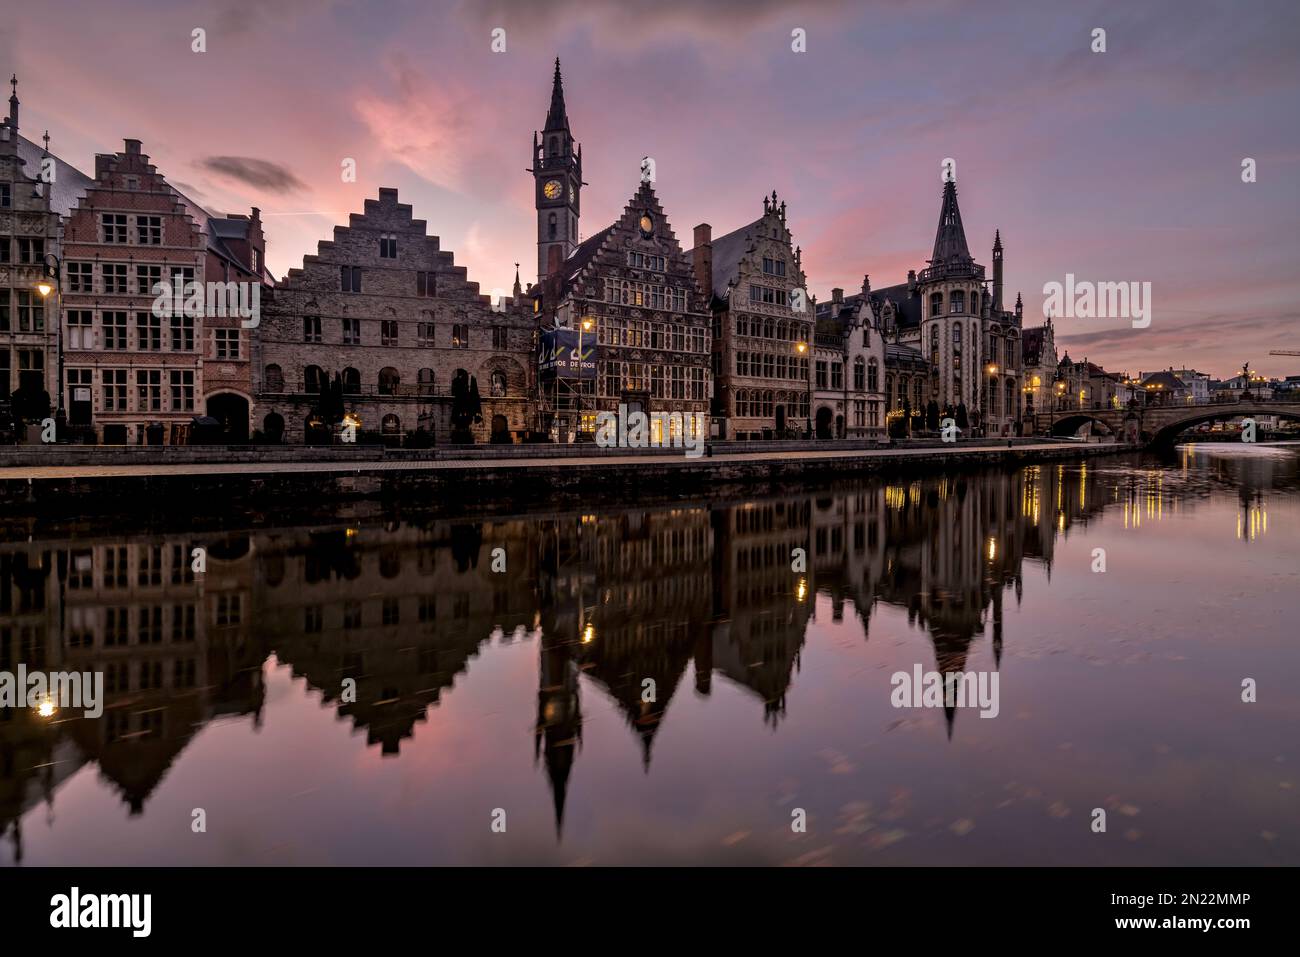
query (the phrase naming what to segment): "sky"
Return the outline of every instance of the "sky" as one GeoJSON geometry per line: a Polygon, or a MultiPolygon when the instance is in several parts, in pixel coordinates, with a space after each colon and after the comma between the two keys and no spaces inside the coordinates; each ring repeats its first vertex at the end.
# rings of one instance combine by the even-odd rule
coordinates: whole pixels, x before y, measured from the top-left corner
{"type": "Polygon", "coordinates": [[[510,290],[517,261],[527,285],[537,261],[530,148],[548,108],[554,58],[561,57],[569,119],[585,159],[581,233],[590,236],[615,220],[638,185],[641,156],[655,157],[657,194],[684,249],[697,223],[710,222],[715,237],[756,219],[773,189],[784,202],[813,296],[900,283],[930,256],[940,207],[942,160],[952,157],[967,237],[977,260],[989,266],[995,228],[1004,239],[1007,303],[1023,292],[1027,326],[1041,323],[1047,282],[1151,282],[1151,323],[1139,329],[1128,319],[1057,318],[1057,348],[1123,373],[1189,366],[1226,378],[1245,362],[1267,375],[1300,374],[1300,357],[1270,357],[1269,349],[1300,350],[1300,126],[1300,5],[1291,0],[1089,2],[906,0],[872,3],[837,0],[658,0],[651,4],[581,0],[46,0],[0,20],[0,70],[18,73],[22,133],[35,140],[48,128],[53,152],[83,171],[133,137],[172,183],[218,215],[262,209],[271,270],[281,277],[384,186],[393,187],[483,291],[510,290]],[[356,160],[356,183],[342,182],[343,159],[356,160]],[[192,51],[192,30],[205,30],[206,53],[192,51]],[[1241,181],[1246,158],[1255,160],[1256,182],[1241,181]],[[505,53],[491,50],[496,28],[505,29],[505,53]],[[805,31],[806,52],[792,50],[795,29],[805,31]],[[1093,52],[1097,28],[1105,30],[1105,52],[1093,52]]]}

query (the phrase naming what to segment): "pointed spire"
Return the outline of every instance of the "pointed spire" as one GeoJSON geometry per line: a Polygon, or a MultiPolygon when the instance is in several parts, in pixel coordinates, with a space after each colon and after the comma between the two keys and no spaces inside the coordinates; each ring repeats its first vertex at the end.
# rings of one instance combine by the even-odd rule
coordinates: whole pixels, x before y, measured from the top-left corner
{"type": "Polygon", "coordinates": [[[49,151],[49,144],[50,136],[48,130],[45,130],[43,137],[44,148],[44,152],[48,157],[49,151]]]}
{"type": "Polygon", "coordinates": [[[932,265],[963,262],[968,263],[972,261],[966,239],[958,205],[954,179],[950,179],[944,182],[943,202],[931,261],[932,265]]]}
{"type": "Polygon", "coordinates": [[[8,124],[15,133],[18,129],[19,109],[19,101],[16,94],[17,78],[15,73],[11,78],[11,87],[12,91],[9,100],[9,109],[8,124]]]}
{"type": "Polygon", "coordinates": [[[518,301],[522,294],[522,289],[519,271],[520,263],[516,262],[516,273],[512,293],[515,300],[518,301]]]}
{"type": "Polygon", "coordinates": [[[995,239],[993,247],[995,251],[1002,249],[1002,243],[1000,237],[1000,229],[995,229],[995,239]]]}
{"type": "Polygon", "coordinates": [[[564,98],[559,58],[557,56],[555,63],[552,97],[546,120],[545,130],[568,130],[569,126],[564,98]]]}

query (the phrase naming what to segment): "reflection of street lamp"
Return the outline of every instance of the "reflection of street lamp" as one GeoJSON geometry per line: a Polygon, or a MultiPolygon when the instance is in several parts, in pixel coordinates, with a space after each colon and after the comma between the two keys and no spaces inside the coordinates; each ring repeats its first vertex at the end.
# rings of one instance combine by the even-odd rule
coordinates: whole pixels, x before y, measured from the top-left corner
{"type": "Polygon", "coordinates": [[[62,431],[62,425],[65,418],[62,334],[59,298],[57,294],[59,289],[61,260],[52,253],[46,255],[43,265],[44,277],[36,283],[36,288],[43,301],[52,293],[56,293],[56,304],[54,321],[56,325],[57,356],[58,382],[57,387],[56,434],[62,431]]]}

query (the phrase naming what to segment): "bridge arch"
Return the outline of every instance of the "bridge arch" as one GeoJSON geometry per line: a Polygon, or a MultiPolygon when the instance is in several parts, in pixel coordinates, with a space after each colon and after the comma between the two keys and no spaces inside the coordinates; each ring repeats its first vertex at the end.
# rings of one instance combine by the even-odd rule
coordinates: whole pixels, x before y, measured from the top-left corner
{"type": "Polygon", "coordinates": [[[1213,405],[1196,407],[1188,410],[1188,414],[1162,423],[1151,435],[1151,445],[1168,446],[1173,444],[1178,435],[1193,426],[1208,422],[1241,418],[1257,418],[1268,415],[1300,422],[1300,404],[1294,405],[1259,404],[1238,402],[1217,407],[1213,405]]]}
{"type": "Polygon", "coordinates": [[[1086,412],[1060,414],[1051,424],[1050,434],[1055,437],[1063,437],[1074,436],[1085,424],[1094,423],[1101,426],[1105,434],[1113,434],[1115,430],[1112,424],[1105,419],[1086,412]]]}

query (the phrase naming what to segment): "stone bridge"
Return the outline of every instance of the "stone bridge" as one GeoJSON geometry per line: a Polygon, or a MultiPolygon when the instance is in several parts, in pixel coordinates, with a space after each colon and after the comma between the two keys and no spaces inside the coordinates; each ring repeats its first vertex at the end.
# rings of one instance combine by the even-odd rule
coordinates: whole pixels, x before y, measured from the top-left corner
{"type": "Polygon", "coordinates": [[[1153,405],[1144,407],[1113,409],[1073,409],[1039,413],[1034,416],[1034,433],[1060,437],[1073,435],[1090,422],[1102,426],[1101,431],[1115,435],[1118,441],[1136,445],[1170,445],[1181,432],[1203,423],[1241,418],[1258,418],[1268,416],[1300,421],[1300,401],[1274,399],[1168,405],[1153,405]]]}

